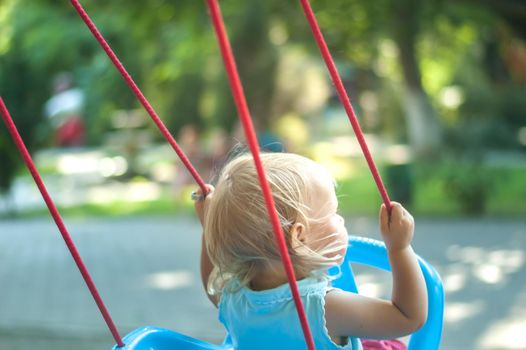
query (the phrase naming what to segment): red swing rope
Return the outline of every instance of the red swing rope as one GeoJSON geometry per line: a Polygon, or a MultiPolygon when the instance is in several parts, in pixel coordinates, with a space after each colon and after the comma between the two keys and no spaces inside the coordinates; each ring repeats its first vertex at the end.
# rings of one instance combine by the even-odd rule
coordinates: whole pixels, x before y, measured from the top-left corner
{"type": "Polygon", "coordinates": [[[67,246],[84,280],[96,303],[112,335],[119,347],[123,347],[124,344],[114,323],[83,261],[56,207],[48,192],[20,135],[6,107],[2,98],[0,96],[0,112],[3,120],[14,142],[34,180],[67,246]]]}
{"type": "Polygon", "coordinates": [[[220,8],[217,0],[207,0],[209,11],[218,41],[236,106],[240,120],[242,123],[247,141],[252,154],[270,219],[271,221],[282,260],[287,276],[306,342],[309,350],[315,350],[315,346],[300,296],[291,260],[289,256],[280,221],[275,206],[271,190],[260,158],[258,143],[244,93],[242,84],[238,73],[237,68],[225,27],[220,8]]]}
{"type": "MultiPolygon", "coordinates": [[[[285,267],[300,320],[309,350],[315,350],[314,344],[300,297],[291,261],[289,256],[269,185],[266,179],[263,167],[259,156],[257,139],[254,130],[233,56],[224,26],[219,7],[216,1],[208,0],[208,4],[225,63],[236,104],[254,160],[271,220],[274,229],[285,267]]],[[[124,67],[82,7],[78,0],[71,0],[72,4],[99,43],[123,77],[130,88],[150,115],[165,137],[172,146],[203,191],[203,194],[207,192],[206,186],[183,152],[177,144],[124,67]]]]}
{"type": "Polygon", "coordinates": [[[330,74],[333,83],[350,121],[365,158],[384,203],[389,212],[391,211],[391,202],[368,147],[359,123],[352,106],[334,62],[331,55],[310,4],[308,0],[300,0],[302,6],[314,36],[316,42],[322,55],[330,74]]]}
{"type": "MultiPolygon", "coordinates": [[[[309,350],[315,349],[313,340],[299,293],[292,264],[287,249],[284,237],[274,203],[270,187],[266,178],[259,154],[258,143],[229,41],[227,35],[217,0],[206,0],[218,40],[236,105],[256,167],[269,214],[298,313],[301,324],[309,350]]],[[[62,235],[64,240],[112,334],[119,347],[123,348],[124,344],[67,230],[21,138],[3,101],[0,96],[0,110],[3,119],[42,195],[46,204],[62,235]]],[[[391,207],[387,192],[372,158],[359,124],[349,99],[308,0],[300,0],[308,21],[342,103],[345,109],[384,202],[387,208],[391,207]]],[[[203,191],[207,192],[205,184],[184,153],[117,57],[105,40],[80,4],[78,0],[70,0],[73,6],[118,70],[130,88],[144,107],[165,138],[176,152],[182,161],[203,191]]]]}
{"type": "Polygon", "coordinates": [[[129,87],[143,106],[164,137],[173,148],[184,165],[190,173],[204,193],[208,192],[204,182],[188,158],[170,133],[153,108],[134,81],[130,74],[126,70],[118,58],[88,15],[78,0],[69,0],[74,7],[97,41],[103,49],[126,82],[129,87]]]}

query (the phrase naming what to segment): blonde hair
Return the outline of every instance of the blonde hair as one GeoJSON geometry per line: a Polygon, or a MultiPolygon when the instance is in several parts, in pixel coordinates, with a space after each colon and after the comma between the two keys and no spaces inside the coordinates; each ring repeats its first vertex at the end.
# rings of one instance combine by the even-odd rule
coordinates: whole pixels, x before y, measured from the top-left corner
{"type": "MultiPolygon", "coordinates": [[[[229,280],[236,278],[242,286],[248,286],[253,278],[272,262],[280,262],[280,255],[262,194],[252,156],[246,154],[237,157],[226,165],[219,176],[214,193],[206,210],[204,232],[209,256],[215,267],[209,279],[208,291],[213,294],[218,293],[229,280]]],[[[261,159],[271,188],[288,249],[296,274],[306,275],[317,269],[327,268],[336,264],[339,256],[326,256],[341,250],[342,246],[326,245],[315,251],[298,242],[291,242],[290,228],[297,222],[304,224],[308,230],[309,224],[324,219],[312,213],[320,208],[311,208],[317,186],[324,185],[334,186],[334,181],[325,169],[311,160],[295,154],[279,153],[261,154],[261,159]]]]}

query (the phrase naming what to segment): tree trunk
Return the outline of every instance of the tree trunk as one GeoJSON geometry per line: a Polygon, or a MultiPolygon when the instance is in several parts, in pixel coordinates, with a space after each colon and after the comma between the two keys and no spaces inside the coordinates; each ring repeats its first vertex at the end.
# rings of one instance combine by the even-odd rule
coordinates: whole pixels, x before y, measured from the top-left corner
{"type": "Polygon", "coordinates": [[[442,141],[442,130],[436,114],[422,85],[421,76],[415,50],[416,36],[419,31],[419,18],[421,3],[417,0],[400,0],[393,3],[393,16],[394,14],[393,28],[394,38],[399,51],[399,60],[405,81],[404,104],[409,140],[415,155],[420,156],[426,156],[437,152],[441,145],[442,141]]]}
{"type": "Polygon", "coordinates": [[[420,90],[407,86],[404,95],[404,102],[406,121],[410,143],[414,153],[417,157],[428,156],[437,153],[442,143],[442,131],[428,97],[423,90],[420,90]]]}
{"type": "MultiPolygon", "coordinates": [[[[229,31],[237,65],[251,115],[259,132],[268,128],[272,119],[271,112],[272,99],[275,83],[274,79],[277,67],[277,56],[275,48],[270,42],[268,37],[270,14],[269,4],[259,0],[246,1],[238,21],[230,22],[229,31]]],[[[224,98],[216,113],[220,114],[216,117],[225,125],[232,127],[236,122],[236,113],[229,88],[227,90],[226,83],[222,86],[224,98]]]]}

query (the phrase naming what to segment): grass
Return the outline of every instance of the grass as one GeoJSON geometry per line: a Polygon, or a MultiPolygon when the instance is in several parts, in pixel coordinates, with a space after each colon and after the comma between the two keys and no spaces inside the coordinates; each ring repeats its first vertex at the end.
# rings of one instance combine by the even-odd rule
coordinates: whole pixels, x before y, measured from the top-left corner
{"type": "Polygon", "coordinates": [[[490,169],[491,176],[494,180],[491,190],[491,196],[488,202],[488,212],[497,215],[507,215],[526,216],[526,168],[515,168],[504,171],[501,169],[490,169]]]}
{"type": "Polygon", "coordinates": [[[504,168],[475,166],[464,164],[450,164],[430,167],[426,169],[417,169],[416,173],[415,208],[418,213],[427,215],[458,216],[469,214],[495,216],[526,216],[526,167],[504,168]],[[480,201],[484,203],[482,211],[478,213],[470,213],[468,207],[475,202],[480,201]]]}
{"type": "MultiPolygon", "coordinates": [[[[423,216],[435,216],[456,217],[475,213],[466,213],[465,202],[476,201],[478,193],[485,193],[485,210],[482,214],[490,216],[526,216],[526,167],[506,168],[474,168],[470,165],[452,164],[428,165],[417,164],[412,166],[409,174],[412,198],[410,205],[396,196],[396,184],[390,182],[385,170],[383,172],[386,187],[391,196],[391,200],[400,201],[416,215],[423,216]],[[451,182],[461,180],[460,186],[465,190],[458,193],[451,189],[451,182]],[[464,193],[466,188],[471,190],[469,194],[464,193]]],[[[379,193],[368,170],[363,168],[355,176],[340,181],[337,189],[341,211],[347,215],[353,214],[376,215],[381,201],[379,193]]]]}
{"type": "MultiPolygon", "coordinates": [[[[526,167],[506,168],[487,168],[475,169],[466,165],[453,164],[441,165],[413,165],[410,172],[412,201],[408,204],[398,198],[395,186],[386,174],[388,170],[381,171],[392,200],[401,201],[415,216],[458,217],[467,215],[463,201],[478,200],[471,197],[482,191],[486,194],[484,214],[489,216],[510,217],[524,217],[526,213],[526,167]],[[451,191],[452,178],[460,181],[460,189],[472,189],[468,194],[451,191]]],[[[69,217],[114,217],[147,216],[193,215],[192,203],[189,199],[190,187],[179,197],[185,200],[179,200],[166,194],[154,201],[138,202],[130,202],[119,201],[103,204],[87,204],[78,206],[58,208],[62,215],[69,217]]],[[[337,191],[341,213],[345,215],[361,215],[376,216],[381,202],[381,198],[368,169],[362,166],[349,177],[338,181],[337,191]]],[[[46,209],[21,213],[21,217],[34,217],[48,215],[46,209]]]]}
{"type": "MultiPolygon", "coordinates": [[[[171,198],[165,196],[156,200],[140,202],[134,202],[114,201],[110,203],[100,204],[88,204],[64,207],[58,207],[60,214],[64,217],[84,218],[97,217],[120,217],[143,216],[153,216],[188,215],[193,214],[193,208],[191,203],[177,201],[171,198]]],[[[20,213],[21,217],[26,218],[41,217],[49,214],[46,208],[28,211],[20,213]]]]}

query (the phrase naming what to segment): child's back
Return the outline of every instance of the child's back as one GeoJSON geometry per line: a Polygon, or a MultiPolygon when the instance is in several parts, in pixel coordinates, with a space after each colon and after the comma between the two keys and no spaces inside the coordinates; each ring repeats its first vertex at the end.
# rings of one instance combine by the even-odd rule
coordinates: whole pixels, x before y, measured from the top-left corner
{"type": "MultiPolygon", "coordinates": [[[[326,272],[327,268],[340,264],[346,252],[348,236],[343,219],[337,212],[338,205],[332,177],[322,168],[307,158],[291,154],[263,154],[261,158],[269,181],[309,323],[317,349],[362,349],[359,337],[382,339],[401,336],[413,332],[424,323],[427,313],[427,299],[424,280],[411,246],[414,224],[411,215],[395,202],[391,216],[383,205],[380,214],[380,226],[387,248],[393,274],[393,296],[391,301],[369,298],[331,288],[326,272]]],[[[219,307],[219,317],[231,335],[235,349],[305,349],[305,342],[267,212],[251,156],[241,156],[227,164],[220,176],[215,189],[211,186],[207,198],[196,201],[196,210],[204,229],[201,268],[203,283],[212,302],[219,307]]]]}
{"type": "MultiPolygon", "coordinates": [[[[223,291],[219,305],[219,319],[225,326],[232,338],[234,347],[239,350],[300,349],[305,348],[305,341],[294,304],[289,285],[285,284],[272,289],[261,291],[254,291],[246,287],[242,287],[236,282],[231,282],[232,292],[228,286],[223,291]]],[[[304,308],[315,343],[316,349],[361,349],[361,345],[357,338],[346,338],[342,343],[347,345],[342,347],[332,341],[325,326],[325,318],[324,299],[328,289],[328,279],[311,277],[297,281],[304,308]]]]}

